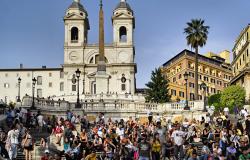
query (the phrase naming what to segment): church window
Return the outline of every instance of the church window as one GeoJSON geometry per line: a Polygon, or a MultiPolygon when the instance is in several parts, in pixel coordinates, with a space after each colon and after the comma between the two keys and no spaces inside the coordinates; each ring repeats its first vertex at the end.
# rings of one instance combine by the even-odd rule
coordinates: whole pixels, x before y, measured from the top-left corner
{"type": "Polygon", "coordinates": [[[80,15],[83,16],[83,13],[81,11],[80,15]]]}
{"type": "Polygon", "coordinates": [[[72,86],[72,91],[76,91],[76,85],[74,83],[72,86]]]}
{"type": "Polygon", "coordinates": [[[94,81],[92,82],[91,83],[91,94],[96,94],[96,82],[94,81]]]}
{"type": "Polygon", "coordinates": [[[121,82],[122,82],[121,86],[121,90],[124,91],[126,91],[126,79],[124,74],[122,74],[121,82]]]}
{"type": "Polygon", "coordinates": [[[49,73],[49,77],[52,77],[52,73],[49,73]]]}
{"type": "Polygon", "coordinates": [[[38,76],[37,79],[37,85],[42,85],[42,76],[38,76]]]}
{"type": "Polygon", "coordinates": [[[64,82],[61,82],[60,85],[60,91],[64,91],[64,82]]]}
{"type": "Polygon", "coordinates": [[[126,84],[122,84],[121,88],[122,86],[122,91],[125,91],[126,89],[126,84]]]}
{"type": "Polygon", "coordinates": [[[9,83],[4,83],[4,88],[9,88],[10,87],[9,83]]]}
{"type": "Polygon", "coordinates": [[[78,34],[79,31],[77,27],[73,27],[71,30],[71,42],[73,43],[77,43],[78,41],[78,37],[79,39],[78,34]]]}
{"type": "Polygon", "coordinates": [[[52,87],[52,82],[49,82],[49,87],[52,87]]]}
{"type": "Polygon", "coordinates": [[[126,27],[122,26],[121,28],[120,26],[119,32],[120,42],[127,42],[127,31],[126,27]]]}

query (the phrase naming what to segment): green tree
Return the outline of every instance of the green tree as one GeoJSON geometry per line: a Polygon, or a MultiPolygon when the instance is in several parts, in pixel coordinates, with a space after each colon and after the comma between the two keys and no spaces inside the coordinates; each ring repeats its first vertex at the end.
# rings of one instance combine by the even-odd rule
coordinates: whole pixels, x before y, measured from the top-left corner
{"type": "Polygon", "coordinates": [[[233,111],[234,106],[242,107],[243,106],[245,102],[245,98],[246,94],[245,89],[241,87],[238,85],[233,85],[231,86],[230,86],[224,89],[221,95],[221,102],[223,106],[225,106],[229,107],[230,110],[233,111]]]}
{"type": "Polygon", "coordinates": [[[191,46],[191,47],[195,49],[195,99],[198,100],[198,52],[199,47],[203,47],[206,44],[208,32],[209,26],[204,26],[204,20],[200,19],[192,19],[190,23],[189,21],[186,28],[184,28],[184,34],[186,34],[186,36],[187,44],[191,46]]]}
{"type": "Polygon", "coordinates": [[[160,68],[156,68],[153,72],[152,70],[151,79],[152,80],[145,85],[147,86],[146,93],[146,101],[151,102],[158,103],[162,103],[169,102],[171,97],[169,94],[168,89],[168,80],[164,78],[164,77],[162,73],[160,68]]]}
{"type": "Polygon", "coordinates": [[[211,106],[213,105],[215,107],[215,111],[219,111],[222,107],[221,100],[221,94],[216,94],[209,96],[208,101],[208,105],[211,106]]]}

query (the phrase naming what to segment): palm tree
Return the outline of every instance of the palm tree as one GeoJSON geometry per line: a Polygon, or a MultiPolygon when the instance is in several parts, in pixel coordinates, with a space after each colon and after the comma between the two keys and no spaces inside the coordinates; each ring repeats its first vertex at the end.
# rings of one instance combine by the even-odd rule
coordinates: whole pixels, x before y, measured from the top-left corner
{"type": "Polygon", "coordinates": [[[206,44],[208,32],[209,26],[204,26],[204,20],[200,19],[192,19],[191,22],[189,22],[188,21],[187,26],[184,30],[184,34],[186,34],[186,36],[187,44],[191,46],[191,48],[194,48],[195,50],[195,100],[198,100],[198,51],[199,47],[203,47],[206,44]]]}

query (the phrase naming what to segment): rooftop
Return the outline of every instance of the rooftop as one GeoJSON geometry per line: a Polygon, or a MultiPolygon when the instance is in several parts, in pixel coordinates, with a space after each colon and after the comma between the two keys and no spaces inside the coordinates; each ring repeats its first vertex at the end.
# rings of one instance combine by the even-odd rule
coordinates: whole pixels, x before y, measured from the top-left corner
{"type": "Polygon", "coordinates": [[[73,1],[71,5],[70,5],[68,9],[78,9],[83,12],[86,13],[87,13],[86,9],[84,7],[81,3],[73,1]]]}
{"type": "Polygon", "coordinates": [[[133,11],[130,6],[126,1],[122,1],[116,6],[115,10],[122,8],[122,9],[126,9],[131,12],[133,13],[133,11]]]}
{"type": "MultiPolygon", "coordinates": [[[[231,70],[232,69],[230,69],[226,66],[230,66],[228,65],[224,62],[221,60],[216,59],[207,57],[203,55],[199,54],[198,53],[198,57],[199,61],[203,61],[204,63],[204,61],[214,65],[216,65],[220,67],[224,67],[223,68],[231,70]]],[[[172,64],[174,62],[183,56],[186,55],[193,57],[195,57],[195,53],[189,50],[186,49],[182,51],[178,54],[163,64],[163,67],[167,67],[167,66],[172,64]]]]}

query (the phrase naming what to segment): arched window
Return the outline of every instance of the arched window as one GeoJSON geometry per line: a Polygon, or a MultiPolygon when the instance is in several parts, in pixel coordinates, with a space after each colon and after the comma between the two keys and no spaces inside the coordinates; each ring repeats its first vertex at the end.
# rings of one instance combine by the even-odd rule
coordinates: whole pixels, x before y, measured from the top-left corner
{"type": "Polygon", "coordinates": [[[73,27],[71,30],[71,42],[73,43],[77,43],[78,41],[78,33],[79,31],[77,27],[73,27]]]}
{"type": "Polygon", "coordinates": [[[120,26],[119,33],[120,42],[127,42],[127,31],[126,27],[122,26],[121,28],[120,26]]]}

